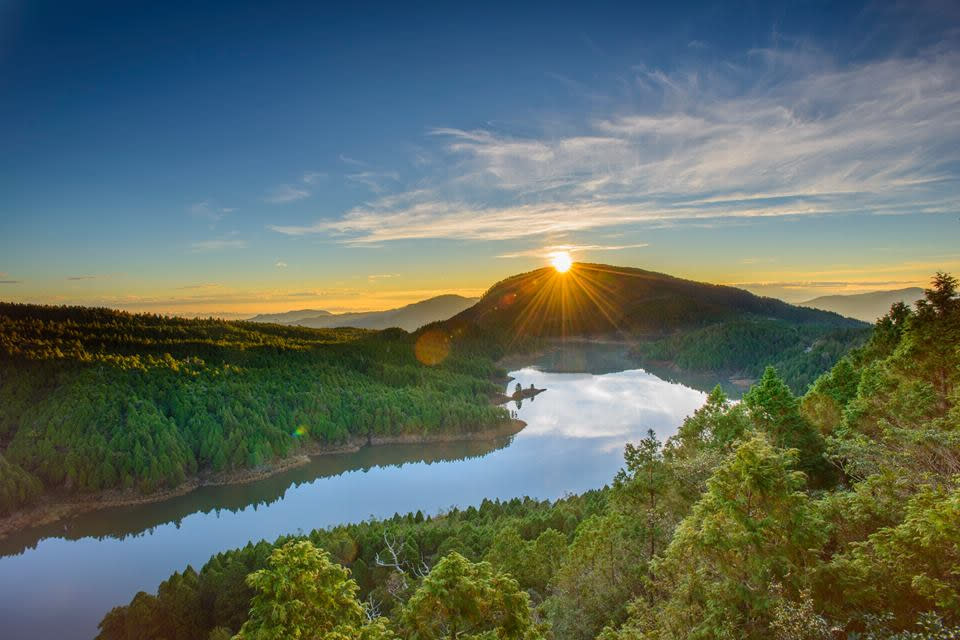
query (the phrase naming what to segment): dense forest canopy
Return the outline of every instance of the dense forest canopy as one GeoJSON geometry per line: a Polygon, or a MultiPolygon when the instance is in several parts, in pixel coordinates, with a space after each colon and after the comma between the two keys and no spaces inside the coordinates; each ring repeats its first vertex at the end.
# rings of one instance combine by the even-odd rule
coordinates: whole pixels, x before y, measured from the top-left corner
{"type": "Polygon", "coordinates": [[[78,493],[117,488],[135,488],[146,493],[173,486],[196,474],[258,467],[296,451],[306,442],[334,445],[381,436],[479,431],[508,421],[507,411],[491,405],[488,397],[500,388],[491,381],[499,372],[489,358],[452,354],[430,367],[415,358],[415,338],[402,331],[321,330],[209,319],[191,320],[87,308],[0,304],[0,497],[0,516],[32,503],[45,492],[78,493]]]}
{"type": "Polygon", "coordinates": [[[232,637],[488,638],[642,640],[737,638],[787,640],[956,638],[960,632],[960,349],[960,302],[955,279],[940,273],[915,309],[896,304],[878,323],[868,343],[846,355],[799,398],[771,367],[739,403],[730,402],[719,387],[665,444],[650,436],[625,448],[625,465],[607,488],[547,503],[520,498],[427,517],[419,513],[327,529],[219,554],[198,571],[190,567],[161,584],[156,595],[138,593],[128,606],[115,608],[101,622],[100,640],[140,639],[195,640],[232,637]]]}

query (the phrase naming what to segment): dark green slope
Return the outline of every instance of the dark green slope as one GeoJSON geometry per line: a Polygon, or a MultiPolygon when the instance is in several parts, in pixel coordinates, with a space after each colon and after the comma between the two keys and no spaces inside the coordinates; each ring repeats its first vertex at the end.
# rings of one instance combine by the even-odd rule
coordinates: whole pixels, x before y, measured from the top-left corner
{"type": "Polygon", "coordinates": [[[792,324],[844,328],[864,327],[864,323],[829,312],[795,306],[773,298],[761,297],[734,287],[697,282],[641,269],[596,264],[576,263],[568,273],[561,274],[548,267],[508,278],[491,287],[478,303],[450,319],[448,326],[472,325],[485,329],[507,331],[515,335],[549,336],[646,335],[665,335],[682,330],[701,327],[746,316],[786,321],[792,324]]]}
{"type": "Polygon", "coordinates": [[[708,373],[712,376],[754,378],[768,365],[776,365],[795,392],[800,392],[851,348],[864,343],[871,329],[865,323],[833,313],[791,305],[776,299],[758,296],[734,287],[702,283],[640,269],[578,263],[563,275],[548,267],[508,278],[492,286],[476,305],[431,329],[445,332],[465,349],[475,349],[499,356],[557,344],[559,338],[611,338],[626,341],[637,364],[664,372],[708,373]]]}
{"type": "Polygon", "coordinates": [[[307,441],[329,446],[372,436],[479,430],[507,422],[507,411],[490,405],[489,396],[499,388],[489,380],[497,371],[488,359],[453,356],[430,368],[415,358],[415,337],[400,330],[373,332],[354,329],[316,329],[247,322],[174,318],[83,307],[52,307],[0,303],[0,517],[35,501],[40,493],[57,492],[65,496],[109,489],[134,489],[149,493],[175,486],[194,475],[258,468],[297,451],[307,441]]]}

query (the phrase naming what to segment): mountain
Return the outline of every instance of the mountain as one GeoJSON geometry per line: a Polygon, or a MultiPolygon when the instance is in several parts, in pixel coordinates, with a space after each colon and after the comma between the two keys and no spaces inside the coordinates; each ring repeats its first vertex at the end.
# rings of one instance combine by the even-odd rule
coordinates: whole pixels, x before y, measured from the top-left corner
{"type": "Polygon", "coordinates": [[[556,338],[610,338],[629,343],[629,354],[640,366],[664,372],[700,374],[748,381],[759,376],[767,365],[776,366],[791,387],[800,393],[850,349],[864,343],[871,329],[865,323],[830,312],[795,306],[774,298],[760,297],[742,289],[693,281],[639,269],[577,263],[565,274],[548,267],[509,278],[494,285],[476,305],[424,331],[436,330],[466,348],[497,357],[548,347],[559,348],[556,338]]]}
{"type": "Polygon", "coordinates": [[[285,324],[296,324],[301,320],[305,318],[311,318],[321,316],[328,316],[332,315],[330,312],[321,310],[305,309],[272,314],[260,314],[247,320],[254,322],[285,324]]]}
{"type": "Polygon", "coordinates": [[[894,290],[878,291],[860,294],[822,296],[797,304],[801,306],[830,311],[868,322],[872,322],[885,315],[893,304],[900,302],[910,306],[923,297],[924,293],[923,289],[915,287],[894,290]]]}
{"type": "Polygon", "coordinates": [[[399,308],[381,311],[354,313],[332,314],[322,310],[311,314],[306,311],[293,311],[286,314],[262,315],[250,319],[259,322],[271,322],[315,328],[330,328],[349,327],[379,330],[394,327],[398,327],[408,331],[413,331],[426,324],[449,318],[474,304],[478,299],[449,294],[431,298],[399,308]]]}
{"type": "Polygon", "coordinates": [[[478,303],[455,316],[444,324],[452,328],[473,327],[506,331],[517,337],[595,336],[619,334],[626,337],[660,336],[749,316],[782,321],[797,325],[818,325],[826,327],[862,327],[863,323],[830,312],[794,306],[777,299],[758,296],[738,288],[692,281],[646,270],[597,264],[576,263],[567,273],[560,273],[549,267],[507,278],[491,287],[478,303]]]}

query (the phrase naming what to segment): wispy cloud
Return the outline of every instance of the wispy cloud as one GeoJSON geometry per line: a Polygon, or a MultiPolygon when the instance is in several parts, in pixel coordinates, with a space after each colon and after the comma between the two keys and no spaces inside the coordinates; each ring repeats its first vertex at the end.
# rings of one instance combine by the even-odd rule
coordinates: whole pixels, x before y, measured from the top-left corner
{"type": "Polygon", "coordinates": [[[185,285],[183,286],[175,287],[175,290],[198,290],[203,289],[203,290],[219,288],[221,285],[217,283],[203,283],[201,284],[185,285]]]}
{"type": "Polygon", "coordinates": [[[391,274],[372,274],[367,276],[368,281],[375,281],[385,279],[390,279],[398,277],[401,274],[393,273],[391,274]]]}
{"type": "Polygon", "coordinates": [[[98,276],[92,275],[83,275],[81,276],[67,276],[65,280],[72,281],[77,281],[92,280],[97,279],[98,276]]]}
{"type": "Polygon", "coordinates": [[[340,154],[339,157],[340,161],[346,164],[359,167],[366,167],[370,165],[365,162],[348,156],[344,154],[340,154]]]}
{"type": "Polygon", "coordinates": [[[286,262],[282,261],[277,261],[274,266],[277,268],[281,269],[285,269],[289,266],[286,262]]]}
{"type": "Polygon", "coordinates": [[[212,239],[196,242],[191,245],[191,249],[195,252],[218,251],[232,249],[242,249],[248,246],[247,242],[239,237],[237,232],[232,232],[212,239]]]}
{"type": "MultiPolygon", "coordinates": [[[[445,171],[419,180],[416,188],[385,195],[396,179],[368,184],[381,198],[310,225],[272,225],[271,230],[288,235],[325,234],[357,246],[414,238],[502,240],[639,224],[647,226],[779,216],[942,214],[960,210],[956,168],[960,163],[960,53],[948,50],[843,67],[821,51],[799,48],[792,50],[759,49],[696,71],[665,72],[640,67],[631,72],[631,98],[620,107],[565,127],[544,127],[544,134],[521,137],[491,129],[436,128],[429,133],[446,157],[445,171]]],[[[350,174],[359,182],[373,171],[350,174]]]]}
{"type": "Polygon", "coordinates": [[[263,198],[266,202],[274,204],[283,204],[293,202],[307,198],[311,195],[309,190],[301,187],[288,184],[283,184],[271,190],[268,195],[263,198]]]}
{"type": "Polygon", "coordinates": [[[347,174],[347,179],[365,186],[375,193],[379,194],[387,191],[388,187],[395,185],[399,182],[399,175],[395,172],[362,171],[362,172],[347,174]]]}
{"type": "Polygon", "coordinates": [[[324,172],[305,172],[302,178],[302,182],[309,184],[314,184],[323,180],[327,178],[328,174],[324,172]]]}
{"type": "Polygon", "coordinates": [[[189,213],[196,217],[207,220],[212,223],[216,223],[224,217],[235,210],[234,208],[222,207],[209,200],[205,200],[191,204],[188,208],[189,213]]]}

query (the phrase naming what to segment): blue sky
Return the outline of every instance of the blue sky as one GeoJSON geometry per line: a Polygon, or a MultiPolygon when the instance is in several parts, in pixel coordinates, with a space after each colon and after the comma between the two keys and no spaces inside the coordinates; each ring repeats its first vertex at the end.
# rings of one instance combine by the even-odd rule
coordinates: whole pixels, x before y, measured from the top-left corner
{"type": "Polygon", "coordinates": [[[960,270],[960,10],[954,2],[868,3],[801,2],[618,4],[392,4],[259,3],[88,3],[2,2],[0,20],[0,300],[96,304],[162,312],[235,314],[308,307],[336,310],[384,308],[445,292],[479,293],[498,278],[539,266],[551,250],[570,250],[575,259],[643,267],[707,281],[732,283],[788,299],[922,284],[936,269],[960,270]]]}

